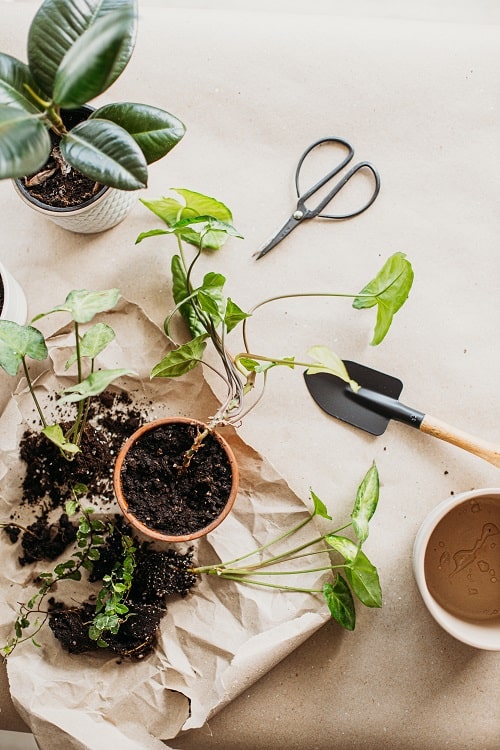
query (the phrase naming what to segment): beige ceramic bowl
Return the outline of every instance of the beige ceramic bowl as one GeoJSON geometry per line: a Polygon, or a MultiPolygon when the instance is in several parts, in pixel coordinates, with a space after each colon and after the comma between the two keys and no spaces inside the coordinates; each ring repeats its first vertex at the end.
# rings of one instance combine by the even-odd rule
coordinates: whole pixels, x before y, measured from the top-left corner
{"type": "Polygon", "coordinates": [[[462,493],[451,497],[442,502],[426,517],[417,534],[414,545],[413,564],[416,582],[423,600],[434,619],[449,633],[457,639],[475,648],[500,652],[500,565],[495,569],[500,557],[500,535],[496,524],[490,523],[489,536],[485,532],[483,541],[480,534],[474,544],[458,544],[452,564],[456,569],[458,562],[467,575],[473,576],[484,557],[488,557],[490,566],[486,571],[486,563],[483,563],[484,575],[490,576],[489,580],[494,582],[497,590],[493,604],[494,612],[498,604],[498,614],[490,619],[477,620],[460,617],[444,608],[430,592],[425,573],[425,559],[427,547],[434,531],[439,523],[454,509],[461,507],[465,513],[470,504],[480,504],[482,499],[494,500],[500,506],[500,489],[482,489],[462,493]],[[488,546],[488,554],[475,554],[474,549],[485,548],[485,542],[488,546]]]}

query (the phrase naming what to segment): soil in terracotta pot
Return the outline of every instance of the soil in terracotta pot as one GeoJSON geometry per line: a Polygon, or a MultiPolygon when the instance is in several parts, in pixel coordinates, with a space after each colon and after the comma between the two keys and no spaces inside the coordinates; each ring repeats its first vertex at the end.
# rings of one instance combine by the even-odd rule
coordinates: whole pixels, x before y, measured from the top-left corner
{"type": "Polygon", "coordinates": [[[231,466],[224,450],[215,437],[210,434],[204,439],[202,445],[193,455],[188,466],[185,466],[185,453],[190,449],[197,434],[198,426],[186,423],[174,423],[160,426],[147,432],[133,444],[124,461],[121,474],[122,488],[129,512],[149,528],[174,536],[188,535],[205,528],[221,514],[229,498],[232,482],[231,466]]]}
{"type": "Polygon", "coordinates": [[[3,310],[4,304],[4,290],[3,281],[1,275],[0,276],[0,314],[1,316],[3,310]]]}
{"type": "MultiPolygon", "coordinates": [[[[25,466],[20,495],[19,507],[10,517],[11,524],[3,530],[13,544],[18,544],[18,560],[25,567],[38,562],[33,582],[42,569],[53,570],[53,564],[41,569],[40,561],[55,561],[67,550],[65,559],[69,559],[77,531],[75,523],[65,514],[65,502],[73,497],[72,488],[80,482],[89,488],[83,505],[99,508],[112,519],[116,531],[107,535],[98,560],[89,576],[89,581],[96,584],[96,594],[104,575],[109,574],[122,553],[121,534],[133,535],[121,514],[117,514],[112,479],[113,468],[117,453],[127,438],[148,418],[147,411],[134,407],[126,394],[105,393],[100,398],[81,445],[81,451],[72,462],[64,459],[55,445],[37,431],[26,430],[21,440],[20,455],[25,466]]],[[[117,635],[107,638],[108,648],[103,650],[88,638],[88,629],[96,606],[90,600],[77,607],[73,600],[65,604],[52,600],[49,624],[55,636],[68,651],[79,653],[91,650],[110,651],[124,657],[142,658],[154,649],[161,619],[166,613],[166,600],[173,596],[185,596],[196,580],[189,570],[191,554],[182,555],[173,550],[153,550],[150,544],[136,541],[138,565],[128,603],[132,616],[121,626],[117,635]]],[[[59,582],[57,589],[59,597],[63,595],[65,582],[59,582]]]]}

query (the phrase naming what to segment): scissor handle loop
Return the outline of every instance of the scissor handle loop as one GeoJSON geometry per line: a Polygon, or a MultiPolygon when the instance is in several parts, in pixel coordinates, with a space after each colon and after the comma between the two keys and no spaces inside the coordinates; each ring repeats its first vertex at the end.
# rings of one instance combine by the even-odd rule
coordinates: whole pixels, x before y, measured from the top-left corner
{"type": "Polygon", "coordinates": [[[298,197],[297,207],[302,213],[304,218],[310,218],[319,217],[340,220],[354,217],[362,213],[370,207],[377,197],[380,190],[380,177],[375,167],[369,162],[360,162],[352,167],[320,202],[314,209],[308,209],[305,204],[307,200],[345,167],[352,159],[354,155],[354,150],[348,142],[340,138],[328,137],[319,140],[310,145],[302,155],[298,163],[295,175],[295,184],[298,197]],[[338,143],[348,148],[348,153],[339,164],[302,195],[300,191],[299,178],[302,165],[308,154],[316,147],[326,142],[333,143],[338,143]],[[360,209],[344,214],[330,214],[322,213],[323,210],[356,173],[362,169],[368,169],[373,175],[375,182],[374,191],[368,200],[360,209]]]}

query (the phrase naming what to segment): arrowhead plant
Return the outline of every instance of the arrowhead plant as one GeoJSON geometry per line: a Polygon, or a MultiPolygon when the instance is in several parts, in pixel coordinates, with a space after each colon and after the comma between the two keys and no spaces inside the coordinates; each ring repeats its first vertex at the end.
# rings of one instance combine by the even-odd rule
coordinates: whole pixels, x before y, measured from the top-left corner
{"type": "Polygon", "coordinates": [[[63,121],[63,110],[78,109],[107,90],[124,70],[134,50],[137,24],[137,0],[44,0],[32,21],[28,35],[27,64],[5,53],[0,53],[0,178],[19,178],[37,173],[47,161],[53,147],[50,130],[58,141],[63,162],[100,184],[124,190],[135,190],[147,186],[148,165],[166,155],[184,135],[185,128],[180,120],[163,110],[150,105],[126,102],[107,104],[94,110],[88,119],[68,128],[63,121]]]}

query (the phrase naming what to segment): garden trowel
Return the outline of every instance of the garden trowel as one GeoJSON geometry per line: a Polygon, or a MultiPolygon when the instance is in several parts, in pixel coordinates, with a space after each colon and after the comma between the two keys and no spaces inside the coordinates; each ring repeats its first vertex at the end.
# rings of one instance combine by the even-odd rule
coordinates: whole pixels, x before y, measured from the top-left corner
{"type": "Polygon", "coordinates": [[[422,432],[455,445],[479,457],[500,468],[500,447],[462,431],[434,417],[403,404],[398,400],[404,384],[399,379],[355,362],[345,360],[345,364],[351,378],[361,386],[357,393],[343,380],[327,373],[308,374],[304,375],[309,392],[318,405],[327,413],[343,421],[375,435],[383,434],[390,420],[393,419],[416,428],[422,432]]]}

